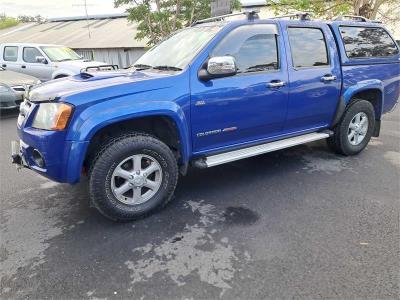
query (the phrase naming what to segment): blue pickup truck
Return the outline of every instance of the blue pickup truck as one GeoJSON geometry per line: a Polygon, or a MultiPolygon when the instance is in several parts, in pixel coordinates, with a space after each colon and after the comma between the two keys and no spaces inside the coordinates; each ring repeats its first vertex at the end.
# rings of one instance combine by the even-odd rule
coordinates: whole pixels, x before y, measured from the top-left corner
{"type": "Polygon", "coordinates": [[[12,143],[12,159],[18,166],[29,168],[55,181],[73,184],[79,182],[83,174],[88,176],[91,201],[105,217],[118,221],[129,221],[149,214],[162,207],[172,198],[180,174],[187,174],[188,167],[205,168],[325,138],[331,148],[342,155],[355,155],[366,147],[371,137],[379,135],[382,115],[392,110],[399,99],[400,83],[400,58],[398,45],[381,24],[360,18],[346,20],[320,21],[312,20],[305,14],[299,14],[297,18],[259,19],[256,13],[249,12],[240,16],[224,16],[203,20],[170,36],[143,55],[130,70],[122,71],[83,71],[77,75],[44,83],[28,92],[20,108],[17,127],[19,140],[12,143]]]}

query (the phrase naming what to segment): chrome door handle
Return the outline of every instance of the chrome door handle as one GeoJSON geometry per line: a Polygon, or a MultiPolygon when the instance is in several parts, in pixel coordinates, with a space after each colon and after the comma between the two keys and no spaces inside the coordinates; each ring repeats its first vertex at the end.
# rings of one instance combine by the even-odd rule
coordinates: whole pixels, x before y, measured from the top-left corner
{"type": "Polygon", "coordinates": [[[272,81],[268,83],[267,82],[267,87],[272,88],[282,87],[285,86],[286,83],[282,81],[272,81]]]}
{"type": "Polygon", "coordinates": [[[328,81],[334,81],[338,78],[336,76],[332,75],[323,75],[325,76],[321,77],[321,81],[327,82],[328,81]]]}

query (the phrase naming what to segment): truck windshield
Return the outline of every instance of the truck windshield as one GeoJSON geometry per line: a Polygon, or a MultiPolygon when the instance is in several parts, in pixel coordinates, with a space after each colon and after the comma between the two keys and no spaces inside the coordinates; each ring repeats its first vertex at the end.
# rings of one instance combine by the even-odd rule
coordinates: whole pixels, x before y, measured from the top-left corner
{"type": "Polygon", "coordinates": [[[200,50],[212,39],[221,28],[221,26],[201,26],[197,27],[191,27],[177,32],[148,51],[133,65],[138,69],[147,69],[152,68],[160,70],[178,71],[186,67],[200,50]]]}
{"type": "Polygon", "coordinates": [[[71,49],[66,47],[48,46],[43,46],[41,48],[49,58],[51,61],[56,62],[67,61],[74,60],[78,60],[82,59],[76,52],[71,49]]]}

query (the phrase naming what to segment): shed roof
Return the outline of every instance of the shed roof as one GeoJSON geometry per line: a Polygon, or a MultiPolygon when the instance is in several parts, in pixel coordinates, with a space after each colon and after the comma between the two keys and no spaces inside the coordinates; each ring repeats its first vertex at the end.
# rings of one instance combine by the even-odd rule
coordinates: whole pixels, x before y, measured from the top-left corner
{"type": "Polygon", "coordinates": [[[129,22],[124,14],[120,16],[110,15],[104,15],[97,17],[91,15],[89,20],[83,19],[59,19],[42,23],[26,23],[6,29],[0,30],[0,43],[26,43],[57,44],[64,45],[76,49],[116,48],[139,48],[146,47],[146,40],[136,40],[135,38],[137,31],[137,24],[129,22]],[[90,36],[89,38],[88,24],[89,24],[90,36]]]}

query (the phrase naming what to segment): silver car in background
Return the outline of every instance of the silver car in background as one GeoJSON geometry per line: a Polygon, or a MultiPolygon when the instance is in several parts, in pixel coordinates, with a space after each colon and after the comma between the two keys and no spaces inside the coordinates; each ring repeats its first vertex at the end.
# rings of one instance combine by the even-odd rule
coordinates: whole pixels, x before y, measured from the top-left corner
{"type": "Polygon", "coordinates": [[[107,65],[106,63],[86,60],[80,56],[73,50],[67,47],[59,45],[28,43],[5,43],[0,45],[0,67],[13,71],[37,77],[42,81],[46,81],[79,74],[81,70],[90,67],[95,67],[107,65]]]}
{"type": "Polygon", "coordinates": [[[35,77],[11,71],[6,70],[0,66],[0,110],[17,108],[23,100],[24,94],[27,89],[34,85],[40,84],[42,82],[35,77]]]}

